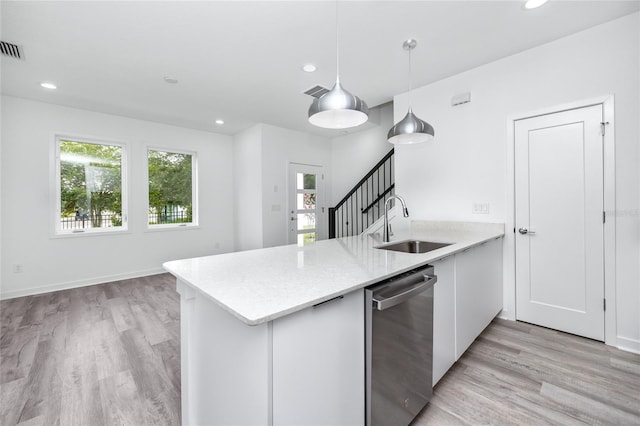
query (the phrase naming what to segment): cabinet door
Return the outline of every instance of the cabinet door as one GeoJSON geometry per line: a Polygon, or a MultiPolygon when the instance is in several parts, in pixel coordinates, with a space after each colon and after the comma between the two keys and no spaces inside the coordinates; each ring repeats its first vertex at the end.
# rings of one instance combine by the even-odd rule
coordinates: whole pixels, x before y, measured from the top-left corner
{"type": "Polygon", "coordinates": [[[365,408],[364,325],[364,290],[358,290],[342,297],[273,321],[273,425],[363,425],[365,408]]]}
{"type": "Polygon", "coordinates": [[[503,240],[499,238],[470,249],[456,255],[456,359],[458,359],[484,329],[501,310],[503,305],[502,260],[502,246],[503,240]]]}
{"type": "Polygon", "coordinates": [[[434,288],[433,355],[433,385],[435,385],[454,363],[456,358],[455,347],[455,288],[454,275],[455,265],[454,256],[451,256],[433,263],[434,271],[438,278],[434,288]]]}

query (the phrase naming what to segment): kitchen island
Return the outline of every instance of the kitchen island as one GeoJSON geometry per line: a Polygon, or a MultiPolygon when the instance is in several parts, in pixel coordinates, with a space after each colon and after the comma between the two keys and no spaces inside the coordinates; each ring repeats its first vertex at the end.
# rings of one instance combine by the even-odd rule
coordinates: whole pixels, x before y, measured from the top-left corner
{"type": "MultiPolygon", "coordinates": [[[[413,222],[410,234],[395,236],[394,241],[410,238],[448,243],[452,245],[422,254],[412,254],[376,249],[382,244],[374,234],[322,241],[302,246],[291,245],[168,262],[163,266],[177,278],[177,288],[181,296],[182,411],[184,424],[364,424],[364,309],[363,288],[387,278],[429,263],[442,263],[444,275],[436,286],[434,317],[434,345],[438,344],[438,319],[457,314],[453,306],[439,312],[439,285],[442,302],[450,304],[456,284],[447,259],[480,246],[494,246],[486,263],[496,264],[489,289],[480,284],[470,291],[492,296],[483,318],[472,320],[475,325],[486,322],[479,331],[498,313],[502,305],[501,244],[504,228],[502,224],[475,224],[448,222],[413,222]]],[[[449,362],[455,361],[466,342],[457,343],[455,334],[449,362]]],[[[451,339],[447,336],[439,336],[445,346],[451,339]]],[[[434,346],[434,362],[439,349],[434,346]]],[[[460,295],[462,299],[476,296],[460,295]]]]}

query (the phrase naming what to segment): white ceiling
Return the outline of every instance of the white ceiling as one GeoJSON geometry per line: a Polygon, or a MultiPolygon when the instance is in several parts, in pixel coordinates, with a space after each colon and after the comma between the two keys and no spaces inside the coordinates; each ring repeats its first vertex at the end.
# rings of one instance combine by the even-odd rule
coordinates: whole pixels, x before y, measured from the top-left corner
{"type": "MultiPolygon", "coordinates": [[[[2,94],[221,133],[233,134],[258,122],[329,136],[337,134],[307,124],[307,110],[312,98],[301,93],[317,83],[330,88],[335,80],[335,1],[118,2],[1,1],[1,40],[23,45],[26,61],[2,58],[2,94]],[[59,88],[50,92],[38,86],[41,81],[54,81],[59,88]],[[312,74],[303,73],[300,68],[309,61],[319,68],[312,74]],[[177,77],[178,85],[164,83],[163,76],[177,77]],[[225,119],[224,127],[213,124],[216,117],[225,119]]],[[[403,41],[413,36],[419,43],[413,55],[413,87],[417,87],[639,10],[640,1],[551,1],[537,10],[525,11],[521,0],[501,1],[339,1],[341,80],[346,89],[366,100],[370,107],[390,101],[394,96],[407,90],[407,54],[401,47],[403,41]]]]}

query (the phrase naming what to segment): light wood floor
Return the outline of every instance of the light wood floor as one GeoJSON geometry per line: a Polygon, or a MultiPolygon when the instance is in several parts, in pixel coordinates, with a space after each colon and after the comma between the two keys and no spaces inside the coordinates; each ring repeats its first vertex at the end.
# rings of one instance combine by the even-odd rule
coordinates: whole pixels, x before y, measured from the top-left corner
{"type": "MultiPolygon", "coordinates": [[[[178,425],[180,417],[179,299],[171,275],[154,276],[4,301],[0,302],[1,330],[0,345],[0,425],[178,425]]],[[[523,323],[495,320],[435,388],[433,400],[415,421],[413,425],[504,424],[532,425],[547,424],[607,424],[640,425],[640,355],[623,352],[593,341],[523,323]]]]}
{"type": "Polygon", "coordinates": [[[80,425],[84,426],[113,425],[178,425],[180,417],[179,295],[175,291],[175,280],[166,274],[8,300],[0,302],[2,326],[0,341],[0,425],[80,425]]]}
{"type": "Polygon", "coordinates": [[[413,424],[418,425],[436,424],[457,425],[471,424],[528,425],[557,424],[640,425],[640,355],[625,352],[592,340],[524,323],[495,319],[434,388],[434,397],[413,424]]]}

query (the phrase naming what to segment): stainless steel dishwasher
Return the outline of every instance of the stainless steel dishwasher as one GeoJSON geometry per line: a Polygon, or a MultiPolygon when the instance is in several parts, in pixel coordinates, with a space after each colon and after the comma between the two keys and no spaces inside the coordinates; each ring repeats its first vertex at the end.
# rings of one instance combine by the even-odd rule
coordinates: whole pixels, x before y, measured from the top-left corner
{"type": "Polygon", "coordinates": [[[407,272],[373,285],[365,290],[366,338],[366,426],[407,426],[428,402],[432,395],[433,309],[433,287],[438,278],[433,274],[433,266],[428,265],[407,272]]]}

